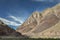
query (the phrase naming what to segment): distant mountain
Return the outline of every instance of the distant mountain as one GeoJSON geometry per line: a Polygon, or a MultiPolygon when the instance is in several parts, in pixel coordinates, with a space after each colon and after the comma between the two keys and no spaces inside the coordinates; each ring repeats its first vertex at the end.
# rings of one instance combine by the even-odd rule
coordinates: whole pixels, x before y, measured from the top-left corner
{"type": "Polygon", "coordinates": [[[33,12],[33,14],[21,25],[18,29],[17,27],[17,31],[22,33],[23,35],[27,35],[31,37],[36,37],[34,38],[43,37],[41,38],[46,37],[60,37],[60,4],[57,4],[57,5],[51,8],[49,8],[40,13],[41,12],[35,11],[37,12],[33,12]]]}
{"type": "Polygon", "coordinates": [[[23,37],[23,35],[15,30],[9,27],[7,26],[9,25],[4,24],[0,19],[0,36],[14,36],[18,37],[16,36],[23,37]]]}

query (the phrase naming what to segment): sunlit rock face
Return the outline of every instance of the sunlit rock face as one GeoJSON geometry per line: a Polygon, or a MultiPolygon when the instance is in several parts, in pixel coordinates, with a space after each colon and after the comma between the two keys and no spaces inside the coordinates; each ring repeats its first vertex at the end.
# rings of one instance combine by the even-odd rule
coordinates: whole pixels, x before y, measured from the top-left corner
{"type": "Polygon", "coordinates": [[[17,31],[23,33],[21,34],[27,35],[31,37],[60,37],[60,36],[56,36],[60,34],[60,24],[59,26],[60,22],[60,4],[57,4],[57,5],[51,8],[49,8],[47,9],[42,12],[41,13],[36,11],[37,12],[33,12],[33,14],[21,25],[18,29],[17,27],[17,31]]]}
{"type": "Polygon", "coordinates": [[[35,11],[37,12],[34,12],[25,22],[21,25],[22,26],[17,29],[19,32],[25,33],[30,31],[38,25],[42,16],[39,12],[35,11]]]}

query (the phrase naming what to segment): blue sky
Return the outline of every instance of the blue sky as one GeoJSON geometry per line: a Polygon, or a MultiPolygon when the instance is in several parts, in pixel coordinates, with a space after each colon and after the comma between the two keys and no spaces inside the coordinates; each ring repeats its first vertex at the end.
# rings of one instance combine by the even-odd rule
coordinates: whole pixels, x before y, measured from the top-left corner
{"type": "Polygon", "coordinates": [[[0,0],[0,20],[3,20],[4,23],[6,23],[8,25],[13,28],[16,29],[18,26],[24,23],[23,22],[32,14],[32,12],[36,11],[36,10],[40,12],[40,11],[43,11],[45,9],[53,6],[57,4],[60,3],[60,0],[0,0]],[[4,20],[6,20],[4,21],[4,20]],[[15,23],[15,24],[14,24],[15,23]]]}

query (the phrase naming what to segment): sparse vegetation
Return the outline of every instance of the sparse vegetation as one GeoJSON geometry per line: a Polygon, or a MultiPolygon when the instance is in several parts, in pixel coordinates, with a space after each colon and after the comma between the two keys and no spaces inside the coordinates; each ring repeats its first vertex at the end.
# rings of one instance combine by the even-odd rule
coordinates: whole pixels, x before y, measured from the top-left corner
{"type": "Polygon", "coordinates": [[[0,40],[60,40],[59,38],[53,39],[55,38],[0,38],[0,40]]]}

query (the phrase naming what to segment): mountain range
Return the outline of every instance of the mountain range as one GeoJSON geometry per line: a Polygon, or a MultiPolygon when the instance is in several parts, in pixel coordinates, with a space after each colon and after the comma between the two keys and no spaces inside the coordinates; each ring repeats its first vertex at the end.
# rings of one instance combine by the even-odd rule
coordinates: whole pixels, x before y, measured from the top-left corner
{"type": "MultiPolygon", "coordinates": [[[[55,6],[54,7],[45,9],[43,12],[39,12],[37,11],[33,12],[31,16],[21,25],[16,29],[18,30],[15,30],[11,28],[7,25],[3,22],[5,21],[0,20],[0,36],[14,36],[18,37],[16,36],[21,37],[27,37],[27,36],[33,38],[60,38],[60,3],[55,6]],[[25,36],[24,36],[24,35],[25,35],[25,36]]],[[[0,17],[0,19],[1,19],[1,18],[0,17]]]]}
{"type": "Polygon", "coordinates": [[[54,7],[45,9],[43,12],[39,12],[37,11],[33,12],[31,16],[20,26],[17,28],[17,31],[23,34],[24,35],[26,35],[33,38],[56,38],[54,37],[59,38],[60,38],[60,3],[55,6],[54,7]]]}

